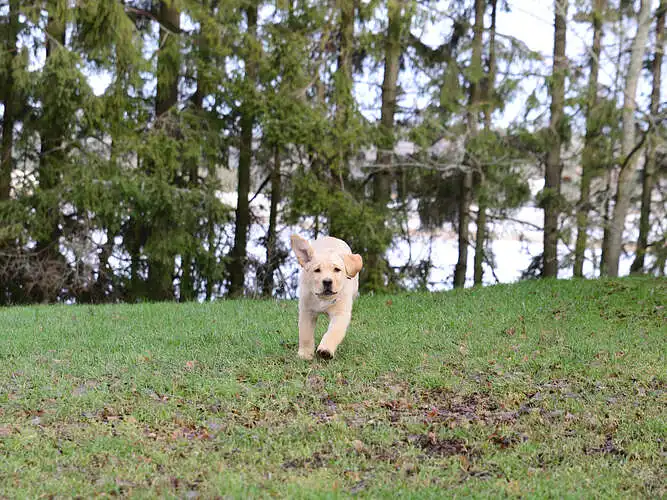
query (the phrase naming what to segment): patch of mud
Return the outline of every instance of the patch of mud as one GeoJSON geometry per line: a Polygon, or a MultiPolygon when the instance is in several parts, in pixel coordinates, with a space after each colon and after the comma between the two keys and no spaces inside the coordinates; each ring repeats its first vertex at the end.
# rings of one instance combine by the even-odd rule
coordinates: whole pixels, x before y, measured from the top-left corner
{"type": "Polygon", "coordinates": [[[492,443],[497,446],[501,449],[506,449],[514,446],[519,443],[524,442],[528,440],[528,435],[518,433],[500,434],[494,432],[488,439],[492,443]]]}
{"type": "Polygon", "coordinates": [[[479,454],[474,448],[468,446],[465,441],[457,438],[440,439],[434,432],[429,432],[428,434],[420,436],[415,440],[415,444],[430,456],[447,457],[460,455],[461,456],[469,457],[479,454]]]}
{"type": "Polygon", "coordinates": [[[286,461],[281,465],[285,469],[317,469],[326,466],[327,462],[326,453],[316,452],[310,457],[301,457],[286,461]]]}
{"type": "Polygon", "coordinates": [[[516,420],[518,412],[504,409],[488,395],[477,393],[462,395],[440,390],[431,390],[418,392],[411,398],[403,398],[384,402],[380,405],[389,410],[389,420],[393,423],[440,423],[455,427],[460,424],[475,423],[486,425],[495,425],[503,423],[510,423],[516,420]]]}
{"type": "Polygon", "coordinates": [[[605,455],[626,456],[626,452],[616,446],[611,435],[606,435],[605,441],[602,445],[598,447],[594,447],[585,449],[585,453],[588,455],[592,455],[601,454],[605,455]]]}

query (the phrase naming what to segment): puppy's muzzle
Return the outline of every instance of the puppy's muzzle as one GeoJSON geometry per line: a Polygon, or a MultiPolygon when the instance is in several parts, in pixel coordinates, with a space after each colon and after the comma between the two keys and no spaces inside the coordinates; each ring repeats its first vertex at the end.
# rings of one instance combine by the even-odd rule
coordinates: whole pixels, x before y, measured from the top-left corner
{"type": "Polygon", "coordinates": [[[321,295],[328,296],[333,295],[335,294],[332,287],[334,282],[330,279],[323,279],[322,282],[323,290],[321,295]]]}

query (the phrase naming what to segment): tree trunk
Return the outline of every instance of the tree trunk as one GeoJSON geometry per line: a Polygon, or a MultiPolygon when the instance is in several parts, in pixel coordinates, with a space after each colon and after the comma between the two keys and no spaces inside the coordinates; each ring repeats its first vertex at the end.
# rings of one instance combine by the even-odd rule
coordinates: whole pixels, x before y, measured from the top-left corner
{"type": "MultiPolygon", "coordinates": [[[[178,58],[174,59],[174,55],[177,51],[178,41],[178,37],[162,28],[160,28],[160,49],[158,52],[157,71],[158,77],[156,103],[155,110],[157,119],[161,117],[171,109],[178,102],[178,73],[180,69],[180,62],[178,58]]],[[[160,25],[172,26],[176,29],[180,29],[180,12],[175,8],[168,5],[164,2],[160,2],[157,20],[160,25]]]]}
{"type": "Polygon", "coordinates": [[[583,267],[587,245],[587,238],[588,220],[590,205],[590,192],[591,182],[596,172],[598,163],[595,158],[599,153],[596,148],[596,142],[599,135],[600,124],[596,112],[598,97],[598,88],[599,66],[601,51],[601,43],[603,35],[602,19],[606,5],[606,0],[595,0],[592,23],[594,30],[587,95],[586,135],[582,160],[582,172],[580,194],[577,210],[577,237],[575,247],[575,258],[573,271],[574,277],[583,277],[583,267]]]}
{"type": "MultiPolygon", "coordinates": [[[[387,206],[391,198],[391,174],[389,170],[392,160],[395,141],[394,132],[394,121],[397,97],[397,84],[400,68],[401,44],[401,38],[403,26],[406,21],[403,16],[404,0],[388,0],[388,26],[385,38],[384,78],[382,87],[380,129],[380,140],[377,144],[378,155],[377,160],[379,167],[374,179],[373,192],[373,201],[379,211],[383,214],[387,214],[387,206]]],[[[369,252],[368,259],[366,286],[372,290],[382,290],[385,286],[386,269],[383,252],[376,248],[374,252],[369,252]]]]}
{"type": "MultiPolygon", "coordinates": [[[[180,66],[180,58],[175,56],[179,51],[179,40],[176,36],[161,28],[160,33],[160,49],[158,53],[157,70],[157,89],[155,105],[156,121],[164,120],[165,115],[178,103],[178,86],[180,66]]],[[[155,301],[167,301],[174,300],[175,296],[173,280],[175,261],[175,254],[155,256],[148,256],[148,273],[147,294],[149,299],[155,301]]],[[[160,2],[157,19],[160,25],[164,25],[179,29],[180,25],[180,11],[164,2],[160,2]]],[[[151,227],[150,238],[161,238],[168,231],[169,221],[163,220],[154,220],[149,222],[151,227]]]]}
{"type": "Polygon", "coordinates": [[[638,20],[638,29],[632,44],[630,62],[627,73],[624,91],[624,101],[622,118],[621,168],[619,173],[611,224],[605,229],[609,232],[608,245],[604,252],[605,256],[604,269],[606,274],[612,277],[618,277],[619,264],[626,216],[629,208],[633,185],[633,177],[636,170],[638,157],[635,140],[635,125],[636,93],[647,42],[651,19],[650,13],[651,9],[650,0],[642,0],[638,20]]]}
{"type": "MultiPolygon", "coordinates": [[[[641,210],[639,228],[639,233],[635,258],[630,269],[632,273],[640,273],[644,271],[645,256],[648,245],[648,236],[650,229],[651,198],[654,182],[654,176],[656,168],[656,153],[657,131],[652,130],[649,137],[647,156],[644,171],[642,190],[641,210]]],[[[651,117],[657,117],[660,111],[661,97],[661,72],[665,42],[665,22],[667,7],[667,0],[662,0],[658,12],[656,24],[656,47],[652,65],[652,89],[650,111],[651,117]]]]}
{"type": "Polygon", "coordinates": [[[472,199],[473,177],[471,172],[465,172],[462,177],[461,182],[461,191],[459,203],[458,245],[458,260],[455,267],[454,280],[454,288],[464,288],[467,270],[467,262],[469,238],[470,207],[472,199]]]}
{"type": "MultiPolygon", "coordinates": [[[[478,202],[478,208],[474,266],[474,285],[482,286],[483,280],[483,276],[484,272],[483,265],[485,258],[485,247],[487,239],[486,225],[488,204],[486,191],[487,187],[486,175],[482,175],[480,179],[478,202]]],[[[490,131],[492,127],[492,115],[494,108],[494,94],[496,74],[496,29],[497,7],[497,0],[491,0],[491,24],[489,32],[489,59],[486,91],[485,126],[486,130],[490,131]]]]}
{"type": "MultiPolygon", "coordinates": [[[[231,256],[229,275],[229,296],[236,297],[243,295],[245,275],[247,244],[247,234],[250,221],[249,203],[250,177],[252,158],[252,151],[254,116],[252,96],[247,94],[241,110],[241,133],[239,155],[237,200],[235,234],[235,241],[231,256]]],[[[254,4],[246,9],[248,29],[248,42],[246,62],[246,91],[254,91],[255,89],[258,67],[253,46],[257,33],[257,24],[258,10],[257,5],[254,4]]]]}
{"type": "Polygon", "coordinates": [[[17,52],[17,42],[19,30],[18,9],[18,0],[9,0],[7,35],[5,43],[6,53],[5,79],[3,87],[2,98],[4,106],[2,133],[2,140],[0,156],[0,201],[9,200],[11,187],[11,176],[13,168],[13,136],[16,108],[16,95],[14,87],[13,68],[17,52]]]}
{"type": "Polygon", "coordinates": [[[281,175],[280,148],[277,144],[274,148],[274,163],[271,175],[271,197],[270,204],[269,225],[267,237],[266,260],[266,273],[264,278],[262,294],[266,297],[271,297],[274,287],[274,274],[278,267],[277,252],[277,226],[279,205],[281,200],[281,175]]]}
{"type": "MultiPolygon", "coordinates": [[[[481,99],[481,91],[480,86],[482,66],[482,51],[484,24],[485,0],[475,0],[475,14],[474,35],[472,45],[472,56],[469,70],[470,90],[469,108],[467,117],[469,138],[474,138],[478,132],[478,122],[479,106],[481,99]]],[[[472,165],[467,165],[461,180],[461,190],[459,206],[458,245],[458,261],[455,268],[454,279],[454,288],[464,287],[466,278],[469,240],[470,207],[472,199],[473,177],[472,165]]],[[[469,161],[473,160],[472,156],[466,155],[469,161]]]]}
{"type": "Polygon", "coordinates": [[[181,257],[181,271],[179,301],[184,302],[193,301],[196,297],[196,292],[194,286],[193,265],[193,261],[192,257],[188,252],[181,257]]]}
{"type": "Polygon", "coordinates": [[[599,266],[601,276],[605,275],[605,252],[608,247],[609,231],[605,228],[608,228],[611,222],[612,214],[612,198],[611,194],[613,189],[614,179],[614,169],[610,167],[605,176],[605,189],[604,191],[607,195],[604,200],[603,211],[603,226],[605,229],[603,233],[602,249],[599,266]]]}
{"type": "MultiPolygon", "coordinates": [[[[216,278],[217,274],[215,271],[217,267],[216,244],[216,236],[214,219],[212,214],[209,214],[207,224],[207,251],[205,269],[205,295],[206,301],[211,301],[215,290],[216,278]]],[[[215,168],[211,166],[209,172],[215,173],[215,168]]],[[[214,196],[213,192],[210,196],[214,196]]]]}
{"type": "MultiPolygon", "coordinates": [[[[610,233],[608,229],[611,223],[612,215],[613,188],[617,171],[612,159],[606,167],[603,213],[603,239],[601,247],[601,254],[599,264],[599,275],[603,277],[606,273],[605,269],[606,253],[609,246],[609,241],[610,233]]],[[[615,29],[618,34],[617,50],[615,60],[615,68],[622,68],[625,51],[626,34],[623,27],[623,16],[617,16],[615,29]]],[[[618,102],[620,97],[619,95],[620,83],[624,76],[620,70],[614,72],[613,93],[613,101],[618,102]]],[[[613,151],[616,147],[616,140],[614,140],[609,151],[613,151]]]]}
{"type": "Polygon", "coordinates": [[[553,73],[551,87],[551,113],[549,131],[550,141],[545,170],[544,209],[544,230],[543,277],[557,277],[558,271],[558,262],[557,249],[559,237],[558,230],[558,221],[560,210],[560,195],[562,166],[561,159],[562,131],[564,110],[565,74],[567,69],[566,42],[568,0],[555,0],[554,5],[555,12],[554,51],[553,73]]]}

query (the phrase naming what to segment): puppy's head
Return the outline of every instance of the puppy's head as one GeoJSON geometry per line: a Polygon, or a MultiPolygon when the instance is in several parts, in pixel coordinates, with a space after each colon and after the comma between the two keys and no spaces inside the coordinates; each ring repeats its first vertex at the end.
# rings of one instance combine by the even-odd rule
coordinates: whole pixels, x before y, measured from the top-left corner
{"type": "Polygon", "coordinates": [[[291,238],[292,248],[296,255],[303,274],[303,282],[308,293],[312,293],[321,298],[334,297],[341,291],[347,279],[352,279],[361,271],[363,264],[362,257],[357,254],[342,254],[334,252],[315,252],[308,241],[295,234],[291,238]]]}

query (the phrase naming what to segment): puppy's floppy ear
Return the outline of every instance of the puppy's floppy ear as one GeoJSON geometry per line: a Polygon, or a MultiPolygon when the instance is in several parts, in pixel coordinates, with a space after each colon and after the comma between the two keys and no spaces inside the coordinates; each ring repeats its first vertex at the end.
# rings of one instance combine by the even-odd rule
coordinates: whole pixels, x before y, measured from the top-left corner
{"type": "Polygon", "coordinates": [[[361,270],[363,266],[363,260],[360,254],[344,254],[343,258],[345,266],[346,275],[350,278],[355,277],[361,270]]]}
{"type": "Polygon", "coordinates": [[[292,234],[291,239],[291,246],[297,257],[297,259],[301,267],[303,267],[312,260],[314,252],[309,242],[303,238],[296,234],[292,234]]]}

